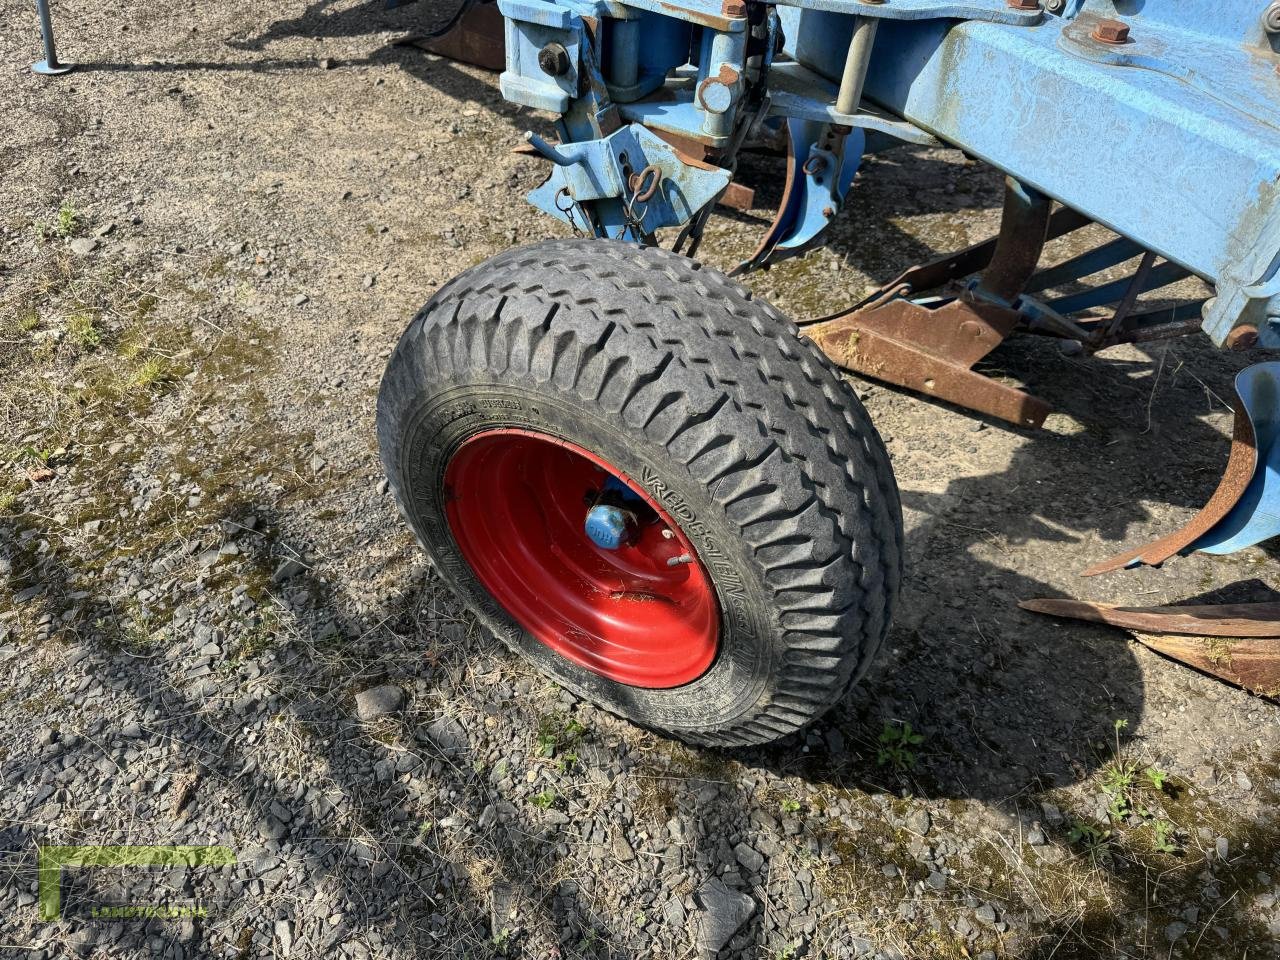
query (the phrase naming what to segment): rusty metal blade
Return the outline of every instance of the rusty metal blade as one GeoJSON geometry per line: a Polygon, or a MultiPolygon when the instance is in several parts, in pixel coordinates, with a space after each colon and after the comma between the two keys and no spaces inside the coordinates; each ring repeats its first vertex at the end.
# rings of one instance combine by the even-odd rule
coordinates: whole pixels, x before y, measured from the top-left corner
{"type": "Polygon", "coordinates": [[[1187,634],[1206,637],[1269,638],[1280,637],[1280,602],[1231,604],[1132,607],[1068,599],[1033,599],[1018,603],[1022,609],[1050,615],[1107,624],[1128,629],[1161,634],[1187,634]]]}
{"type": "Polygon", "coordinates": [[[492,71],[499,71],[505,68],[504,20],[496,4],[485,4],[470,7],[447,32],[418,41],[418,45],[429,51],[453,60],[474,65],[492,71]]]}
{"type": "Polygon", "coordinates": [[[1039,427],[1051,409],[1044,401],[971,370],[971,366],[997,346],[1019,322],[1016,312],[980,301],[956,300],[933,310],[901,298],[804,327],[803,331],[837,364],[879,380],[889,382],[1027,427],[1039,427]]]}
{"type": "Polygon", "coordinates": [[[1208,503],[1181,529],[1140,547],[1127,551],[1096,564],[1083,571],[1083,576],[1093,576],[1139,563],[1156,566],[1187,548],[1211,529],[1229,513],[1247,489],[1257,466],[1258,457],[1254,427],[1237,392],[1234,397],[1235,418],[1232,444],[1227,465],[1218,487],[1208,503]]]}
{"type": "Polygon", "coordinates": [[[1019,607],[1035,612],[1111,625],[1134,631],[1134,638],[1147,647],[1174,660],[1259,695],[1274,699],[1280,696],[1280,620],[1280,603],[1131,607],[1064,599],[1038,599],[1020,602],[1019,607]]]}
{"type": "Polygon", "coordinates": [[[1139,633],[1134,637],[1138,642],[1167,657],[1257,694],[1272,699],[1280,698],[1280,645],[1275,640],[1191,637],[1167,635],[1148,635],[1139,633]]]}

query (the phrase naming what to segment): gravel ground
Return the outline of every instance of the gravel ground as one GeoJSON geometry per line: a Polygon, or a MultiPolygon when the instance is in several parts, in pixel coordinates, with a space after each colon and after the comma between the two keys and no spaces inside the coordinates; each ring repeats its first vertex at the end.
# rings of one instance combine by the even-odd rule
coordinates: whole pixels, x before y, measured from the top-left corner
{"type": "MultiPolygon", "coordinates": [[[[891,448],[906,508],[910,579],[886,653],[850,699],[804,736],[767,749],[729,753],[687,749],[597,711],[516,663],[439,585],[387,497],[374,448],[374,403],[382,366],[403,325],[441,282],[502,249],[558,232],[521,198],[541,177],[536,161],[510,152],[524,129],[548,123],[502,102],[494,76],[403,46],[414,14],[343,1],[148,6],[97,0],[55,6],[64,56],[85,68],[53,82],[26,73],[38,45],[28,2],[0,0],[0,950],[5,956],[520,957],[981,958],[1280,957],[1280,760],[1277,707],[1155,656],[1122,631],[1037,618],[1015,608],[1027,596],[1074,596],[1130,602],[1269,596],[1280,585],[1273,547],[1081,581],[1087,563],[1175,527],[1209,496],[1226,457],[1230,376],[1251,358],[1218,354],[1203,338],[1077,358],[1039,341],[1009,343],[984,368],[1028,385],[1058,409],[1043,432],[1025,433],[865,381],[854,381],[891,448]],[[36,846],[47,844],[222,844],[236,852],[234,867],[68,870],[61,920],[37,917],[36,846]],[[82,905],[118,902],[200,903],[204,917],[110,919],[82,905]]],[[[798,318],[831,309],[922,258],[991,234],[999,212],[1000,178],[954,152],[910,148],[871,161],[830,247],[752,280],[755,290],[798,318]]],[[[704,255],[724,268],[751,249],[777,195],[782,161],[759,156],[744,165],[763,208],[715,220],[704,255]]]]}

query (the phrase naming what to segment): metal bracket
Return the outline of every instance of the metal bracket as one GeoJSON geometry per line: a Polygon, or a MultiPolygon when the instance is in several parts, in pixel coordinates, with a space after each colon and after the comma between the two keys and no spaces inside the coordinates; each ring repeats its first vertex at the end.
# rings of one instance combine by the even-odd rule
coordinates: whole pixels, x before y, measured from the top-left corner
{"type": "Polygon", "coordinates": [[[873,378],[915,390],[1026,427],[1040,427],[1051,409],[1044,401],[974,371],[970,368],[1002,342],[1021,321],[1017,312],[990,303],[961,298],[934,309],[901,298],[878,305],[874,304],[802,329],[835,363],[873,378]]]}

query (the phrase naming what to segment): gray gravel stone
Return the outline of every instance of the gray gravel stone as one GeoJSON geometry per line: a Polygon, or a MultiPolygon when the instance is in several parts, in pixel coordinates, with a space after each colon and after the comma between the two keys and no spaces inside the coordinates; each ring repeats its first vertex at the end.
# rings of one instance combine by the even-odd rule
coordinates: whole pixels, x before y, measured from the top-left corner
{"type": "Polygon", "coordinates": [[[696,895],[701,911],[698,919],[699,945],[704,954],[714,955],[720,951],[755,912],[756,902],[748,895],[732,890],[720,878],[713,878],[702,885],[696,895]]]}
{"type": "Polygon", "coordinates": [[[359,692],[356,696],[356,706],[359,719],[368,721],[393,715],[399,711],[404,701],[404,693],[398,686],[385,684],[359,692]]]}

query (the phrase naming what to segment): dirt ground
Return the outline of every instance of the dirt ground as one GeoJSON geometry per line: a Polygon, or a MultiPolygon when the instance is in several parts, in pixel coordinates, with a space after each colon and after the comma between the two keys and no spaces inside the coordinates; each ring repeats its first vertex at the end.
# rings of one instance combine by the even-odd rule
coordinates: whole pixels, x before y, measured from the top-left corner
{"type": "MultiPolygon", "coordinates": [[[[0,0],[0,954],[6,956],[693,957],[724,924],[732,936],[722,955],[749,958],[1280,957],[1280,711],[1271,704],[1156,656],[1123,631],[1050,620],[1018,610],[1018,599],[1057,595],[1135,603],[1268,598],[1280,585],[1274,546],[1092,579],[1077,576],[1090,562],[1176,528],[1211,494],[1227,455],[1232,374],[1261,355],[1223,355],[1201,337],[1081,358],[1040,340],[1009,342],[983,368],[1026,385],[1057,409],[1044,430],[1028,432],[853,378],[892,454],[905,508],[910,577],[885,654],[847,701],[804,736],[768,749],[728,753],[687,749],[604,714],[544,681],[487,636],[435,579],[385,491],[374,441],[374,400],[385,359],[408,319],[442,282],[500,250],[561,232],[522,200],[542,176],[538,161],[511,153],[523,131],[549,122],[502,102],[495,76],[398,43],[413,32],[413,10],[354,3],[54,4],[62,54],[81,68],[58,80],[26,72],[39,47],[31,3],[0,0]],[[237,865],[166,870],[168,897],[207,903],[207,917],[113,919],[76,913],[77,884],[137,882],[137,871],[69,870],[60,920],[37,914],[38,845],[219,844],[233,849],[237,865]],[[355,695],[377,687],[395,702],[385,717],[361,720],[355,695]]],[[[906,148],[869,160],[828,247],[748,281],[755,291],[799,319],[836,309],[910,264],[992,234],[999,214],[1000,177],[952,151],[906,148]]],[[[779,193],[782,160],[753,156],[743,166],[761,209],[714,219],[702,255],[726,269],[751,250],[779,193]]]]}

